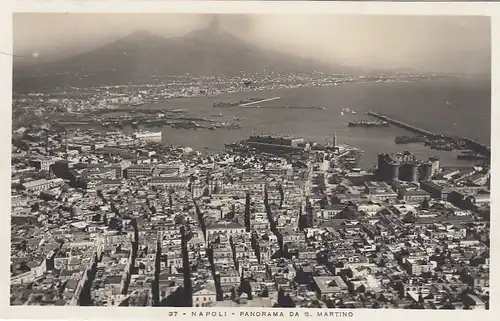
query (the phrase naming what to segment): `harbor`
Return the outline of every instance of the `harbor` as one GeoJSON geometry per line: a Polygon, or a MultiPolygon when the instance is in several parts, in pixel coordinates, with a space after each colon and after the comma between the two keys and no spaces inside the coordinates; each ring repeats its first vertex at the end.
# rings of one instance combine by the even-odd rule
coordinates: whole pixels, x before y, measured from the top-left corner
{"type": "MultiPolygon", "coordinates": [[[[488,159],[491,155],[491,151],[490,147],[486,145],[469,138],[463,137],[453,137],[435,133],[412,125],[371,111],[367,111],[366,114],[411,132],[416,133],[419,141],[425,138],[425,145],[429,146],[432,149],[448,151],[458,150],[463,151],[471,151],[479,156],[484,156],[484,159],[488,159]]],[[[404,142],[405,143],[418,139],[396,137],[396,143],[404,142]]],[[[469,159],[472,157],[466,156],[460,156],[459,159],[469,159]]],[[[473,157],[474,159],[478,159],[478,157],[473,157]]]]}
{"type": "Polygon", "coordinates": [[[434,133],[414,126],[395,119],[390,118],[371,111],[368,111],[366,114],[378,119],[382,120],[399,127],[415,133],[430,137],[434,137],[438,136],[438,135],[434,133]]]}

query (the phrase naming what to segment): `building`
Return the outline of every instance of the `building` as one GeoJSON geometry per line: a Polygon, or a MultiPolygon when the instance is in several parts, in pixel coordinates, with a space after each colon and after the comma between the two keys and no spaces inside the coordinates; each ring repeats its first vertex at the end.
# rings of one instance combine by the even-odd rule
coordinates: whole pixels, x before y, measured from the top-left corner
{"type": "Polygon", "coordinates": [[[415,162],[409,162],[405,163],[400,166],[399,175],[399,179],[403,181],[413,182],[417,182],[418,180],[419,168],[419,164],[415,162]]]}
{"type": "Polygon", "coordinates": [[[52,159],[48,158],[39,158],[30,161],[30,165],[34,167],[38,170],[43,171],[49,171],[52,164],[54,164],[54,162],[52,159]]]}
{"type": "Polygon", "coordinates": [[[407,271],[410,275],[418,276],[425,273],[433,273],[434,270],[436,266],[430,262],[425,259],[421,258],[405,258],[403,262],[403,264],[407,271]]]}
{"type": "Polygon", "coordinates": [[[264,136],[251,136],[249,139],[250,142],[253,142],[266,144],[279,145],[296,147],[304,143],[304,139],[302,138],[286,137],[264,136]]]}
{"type": "Polygon", "coordinates": [[[344,296],[348,294],[348,287],[347,285],[340,276],[317,276],[312,278],[313,280],[317,294],[321,300],[329,300],[344,296]]]}
{"type": "Polygon", "coordinates": [[[317,217],[319,219],[324,219],[328,220],[332,219],[342,211],[345,207],[344,205],[336,204],[334,205],[329,205],[319,211],[318,210],[317,217]]]}
{"type": "Polygon", "coordinates": [[[379,182],[369,181],[365,183],[365,193],[376,197],[381,200],[395,200],[398,196],[387,183],[383,182],[379,182]]]}
{"type": "Polygon", "coordinates": [[[419,168],[419,180],[422,181],[427,181],[432,179],[433,175],[432,162],[425,162],[421,164],[419,168]]]}
{"type": "Polygon", "coordinates": [[[210,284],[199,285],[193,287],[192,300],[194,307],[208,307],[216,302],[216,297],[217,293],[214,285],[209,283],[210,284]]]}
{"type": "Polygon", "coordinates": [[[123,178],[124,174],[124,170],[131,166],[132,164],[131,162],[127,160],[124,160],[118,163],[119,164],[114,165],[115,173],[115,177],[116,179],[120,179],[123,178]]]}
{"type": "Polygon", "coordinates": [[[43,179],[27,182],[23,184],[22,183],[23,188],[28,191],[40,191],[52,188],[56,186],[58,186],[64,183],[64,180],[58,178],[56,179],[49,180],[43,179]]]}
{"type": "Polygon", "coordinates": [[[399,199],[404,201],[409,204],[414,204],[423,202],[426,199],[430,199],[430,193],[423,190],[417,184],[402,182],[393,182],[393,188],[397,191],[399,199]]]}
{"type": "Polygon", "coordinates": [[[125,178],[129,179],[139,177],[145,177],[150,176],[152,175],[153,167],[150,165],[142,165],[136,164],[138,165],[133,165],[125,169],[125,178]]]}
{"type": "Polygon", "coordinates": [[[136,132],[138,133],[134,133],[133,136],[136,139],[146,141],[162,141],[162,132],[136,132]]]}
{"type": "Polygon", "coordinates": [[[188,187],[189,183],[189,178],[187,177],[165,177],[161,176],[159,177],[152,177],[150,181],[149,180],[148,185],[153,186],[160,186],[168,188],[181,189],[185,189],[188,187]]]}
{"type": "Polygon", "coordinates": [[[237,223],[224,221],[219,223],[211,224],[207,229],[207,234],[210,235],[221,233],[224,234],[244,234],[246,230],[245,231],[245,227],[237,223]]]}
{"type": "Polygon", "coordinates": [[[237,271],[235,270],[229,270],[227,271],[223,271],[219,274],[220,278],[220,284],[223,285],[231,285],[237,287],[240,283],[241,282],[240,277],[237,271]]]}
{"type": "Polygon", "coordinates": [[[450,186],[444,182],[434,181],[422,181],[420,184],[421,189],[429,193],[432,198],[447,200],[448,196],[454,189],[452,186],[450,186]]]}
{"type": "Polygon", "coordinates": [[[377,175],[378,179],[384,181],[394,181],[399,180],[413,182],[429,180],[439,172],[439,160],[435,158],[429,158],[429,161],[425,162],[418,161],[414,155],[407,151],[400,153],[395,153],[391,154],[385,153],[378,154],[377,175]]]}

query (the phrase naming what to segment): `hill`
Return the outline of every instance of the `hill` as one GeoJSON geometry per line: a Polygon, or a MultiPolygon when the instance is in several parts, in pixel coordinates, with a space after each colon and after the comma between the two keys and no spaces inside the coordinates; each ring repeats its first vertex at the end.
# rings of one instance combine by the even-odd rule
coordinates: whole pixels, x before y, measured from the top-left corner
{"type": "Polygon", "coordinates": [[[212,76],[224,74],[235,75],[243,71],[251,73],[266,71],[285,72],[310,72],[314,71],[333,72],[346,72],[346,68],[331,66],[325,63],[291,55],[265,50],[241,39],[222,29],[216,21],[206,28],[195,30],[181,37],[167,39],[148,32],[139,31],[90,51],[58,61],[24,66],[14,65],[14,88],[22,91],[22,88],[42,85],[46,87],[70,84],[76,86],[96,84],[118,85],[132,83],[144,83],[152,80],[153,75],[169,76],[190,74],[212,76]]]}

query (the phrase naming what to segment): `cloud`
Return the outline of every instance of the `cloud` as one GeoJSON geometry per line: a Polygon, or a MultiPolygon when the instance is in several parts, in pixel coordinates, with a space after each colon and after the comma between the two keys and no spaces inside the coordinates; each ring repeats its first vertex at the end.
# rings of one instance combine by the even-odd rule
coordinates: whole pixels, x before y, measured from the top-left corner
{"type": "Polygon", "coordinates": [[[56,59],[89,50],[124,36],[137,29],[147,30],[165,37],[180,36],[194,29],[207,27],[215,18],[219,21],[221,27],[247,41],[264,48],[288,52],[329,62],[346,64],[361,67],[407,68],[453,72],[489,72],[491,56],[491,34],[490,19],[486,17],[462,16],[384,16],[308,15],[192,14],[98,14],[20,13],[14,15],[14,52],[19,55],[29,55],[33,52],[43,53],[43,59],[56,59]]]}

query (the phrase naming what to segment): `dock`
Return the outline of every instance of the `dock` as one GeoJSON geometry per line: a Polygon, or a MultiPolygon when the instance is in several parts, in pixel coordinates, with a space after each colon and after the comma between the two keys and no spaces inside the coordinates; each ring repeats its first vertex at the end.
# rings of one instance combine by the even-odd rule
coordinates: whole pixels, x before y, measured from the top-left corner
{"type": "Polygon", "coordinates": [[[440,136],[437,134],[429,131],[403,122],[386,116],[381,115],[377,113],[370,111],[369,110],[366,114],[376,118],[387,122],[391,124],[415,133],[429,137],[433,137],[440,136]]]}
{"type": "Polygon", "coordinates": [[[271,97],[273,98],[261,99],[263,100],[253,101],[251,102],[238,105],[238,107],[244,107],[266,102],[280,99],[282,97],[271,97]]]}
{"type": "Polygon", "coordinates": [[[479,154],[489,157],[491,156],[491,148],[485,144],[483,144],[470,138],[464,137],[457,138],[455,137],[449,137],[426,130],[403,122],[371,111],[368,111],[366,114],[376,118],[387,122],[391,124],[426,137],[432,138],[441,137],[449,139],[455,141],[459,140],[464,141],[467,148],[479,154]]]}

